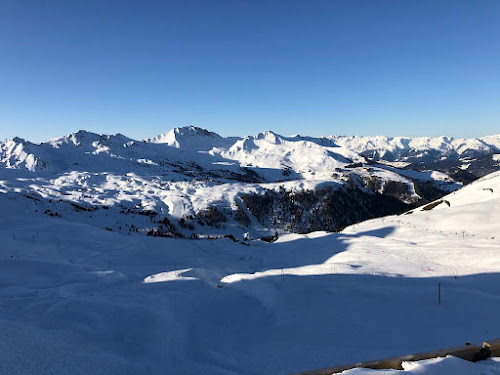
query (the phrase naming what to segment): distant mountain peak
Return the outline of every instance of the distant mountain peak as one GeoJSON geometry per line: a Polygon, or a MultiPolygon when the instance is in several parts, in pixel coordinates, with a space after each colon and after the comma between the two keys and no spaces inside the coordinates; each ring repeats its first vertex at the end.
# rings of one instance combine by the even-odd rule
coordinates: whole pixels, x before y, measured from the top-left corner
{"type": "Polygon", "coordinates": [[[207,130],[203,128],[192,126],[187,126],[183,127],[177,127],[167,132],[146,140],[150,143],[159,143],[166,144],[172,147],[178,148],[196,146],[205,148],[207,146],[216,142],[216,143],[223,139],[221,136],[216,133],[207,130]]]}
{"type": "Polygon", "coordinates": [[[86,143],[92,142],[99,139],[100,135],[84,130],[78,130],[77,132],[71,133],[59,138],[55,138],[45,143],[49,143],[54,147],[58,147],[63,144],[72,144],[75,146],[79,146],[86,143]]]}
{"type": "Polygon", "coordinates": [[[284,140],[284,137],[278,134],[273,132],[274,131],[267,130],[253,137],[257,140],[264,140],[270,143],[275,144],[282,144],[284,140]]]}
{"type": "Polygon", "coordinates": [[[11,140],[16,143],[20,143],[23,144],[28,143],[27,141],[19,137],[15,137],[11,140]]]}
{"type": "Polygon", "coordinates": [[[215,136],[219,137],[219,135],[213,132],[211,132],[206,129],[200,127],[192,126],[185,126],[183,127],[178,127],[174,128],[174,131],[179,134],[193,134],[207,136],[215,136]]]}

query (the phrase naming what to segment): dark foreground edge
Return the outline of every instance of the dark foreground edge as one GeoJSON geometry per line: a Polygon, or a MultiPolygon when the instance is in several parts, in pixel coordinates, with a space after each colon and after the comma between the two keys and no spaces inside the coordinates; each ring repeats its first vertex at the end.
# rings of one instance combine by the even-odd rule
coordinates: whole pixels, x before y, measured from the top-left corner
{"type": "Polygon", "coordinates": [[[321,369],[295,373],[289,375],[329,375],[355,368],[386,369],[402,369],[402,362],[407,361],[415,361],[440,357],[444,357],[448,355],[454,356],[468,361],[475,362],[486,359],[491,356],[500,356],[500,338],[492,340],[485,341],[481,347],[468,343],[464,346],[442,349],[420,353],[406,355],[384,359],[337,366],[321,369]]]}

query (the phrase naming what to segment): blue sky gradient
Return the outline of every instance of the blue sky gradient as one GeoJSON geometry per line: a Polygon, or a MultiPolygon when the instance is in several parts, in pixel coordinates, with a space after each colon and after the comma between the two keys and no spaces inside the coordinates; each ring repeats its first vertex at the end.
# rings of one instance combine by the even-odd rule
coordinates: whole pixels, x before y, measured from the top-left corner
{"type": "Polygon", "coordinates": [[[473,137],[500,133],[500,0],[412,0],[244,1],[234,0],[172,1],[2,0],[0,6],[0,139],[19,136],[36,142],[82,129],[101,133],[122,133],[133,138],[147,138],[178,126],[195,125],[226,135],[245,135],[269,129],[281,134],[331,135],[335,134],[473,137]]]}

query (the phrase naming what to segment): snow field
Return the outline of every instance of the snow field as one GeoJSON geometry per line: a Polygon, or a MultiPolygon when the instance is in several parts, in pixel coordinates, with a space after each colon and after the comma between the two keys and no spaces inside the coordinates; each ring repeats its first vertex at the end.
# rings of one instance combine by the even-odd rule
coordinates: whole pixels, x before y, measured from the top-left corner
{"type": "MultiPolygon", "coordinates": [[[[0,364],[0,374],[193,374],[281,374],[460,345],[466,342],[480,343],[499,336],[500,323],[494,316],[500,308],[500,278],[499,243],[495,232],[500,204],[500,178],[498,174],[470,185],[446,199],[451,205],[442,204],[429,211],[416,210],[413,214],[372,220],[349,227],[340,233],[287,234],[272,244],[252,240],[249,247],[226,239],[193,241],[120,234],[55,217],[33,216],[15,200],[0,206],[0,350],[4,355],[0,364]],[[438,284],[442,285],[442,303],[437,302],[438,284]],[[466,229],[468,237],[460,232],[466,229]]],[[[445,364],[452,374],[499,373],[495,359],[473,365],[448,358],[407,365],[406,373],[438,374],[445,364]]],[[[357,369],[346,374],[365,373],[357,369]]]]}

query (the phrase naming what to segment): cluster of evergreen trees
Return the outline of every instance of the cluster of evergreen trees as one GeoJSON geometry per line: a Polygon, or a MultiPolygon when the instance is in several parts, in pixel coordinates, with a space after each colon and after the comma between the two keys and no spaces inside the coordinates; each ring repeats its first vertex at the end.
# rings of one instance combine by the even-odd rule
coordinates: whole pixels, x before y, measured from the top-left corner
{"type": "Polygon", "coordinates": [[[248,194],[241,196],[242,200],[261,225],[270,229],[278,229],[283,231],[303,233],[320,230],[333,231],[338,231],[351,224],[373,218],[393,214],[399,214],[414,207],[414,205],[407,204],[389,195],[385,195],[369,191],[364,191],[357,187],[342,187],[336,189],[329,187],[298,192],[293,192],[282,189],[278,191],[267,190],[262,194],[248,194]]]}

